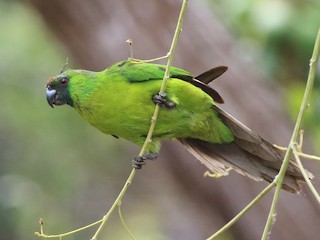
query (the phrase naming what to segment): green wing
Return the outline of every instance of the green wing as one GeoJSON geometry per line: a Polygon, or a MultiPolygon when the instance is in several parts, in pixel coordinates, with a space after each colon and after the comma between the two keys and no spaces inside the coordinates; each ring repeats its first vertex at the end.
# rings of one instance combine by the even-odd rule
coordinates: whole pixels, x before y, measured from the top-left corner
{"type": "MultiPolygon", "coordinates": [[[[159,64],[155,64],[140,62],[136,62],[128,60],[126,61],[119,62],[111,66],[107,69],[109,73],[116,73],[120,75],[126,79],[130,83],[134,83],[147,81],[158,80],[162,80],[165,74],[166,66],[159,64]]],[[[195,79],[190,72],[176,67],[170,67],[170,78],[174,78],[182,80],[187,82],[201,89],[209,95],[216,102],[220,103],[224,103],[222,97],[213,89],[206,84],[201,81],[201,76],[204,74],[199,75],[199,80],[195,79]]],[[[207,78],[213,79],[217,77],[215,74],[215,70],[213,75],[211,72],[216,69],[212,69],[205,73],[207,78]],[[210,73],[211,77],[207,77],[208,73],[210,73]]]]}
{"type": "MultiPolygon", "coordinates": [[[[147,81],[154,80],[159,80],[163,79],[166,67],[164,65],[139,62],[136,62],[128,60],[126,61],[119,62],[109,67],[108,70],[109,73],[113,72],[117,72],[131,83],[147,81]]],[[[170,72],[170,78],[182,78],[180,77],[192,78],[192,74],[180,68],[171,67],[170,72]]]]}

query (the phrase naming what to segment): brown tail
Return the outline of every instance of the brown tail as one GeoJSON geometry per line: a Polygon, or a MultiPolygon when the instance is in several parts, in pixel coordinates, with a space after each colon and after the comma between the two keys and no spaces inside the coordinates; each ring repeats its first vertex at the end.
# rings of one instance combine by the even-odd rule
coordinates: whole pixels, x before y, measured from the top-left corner
{"type": "MultiPolygon", "coordinates": [[[[235,136],[234,142],[225,144],[216,144],[196,139],[188,138],[179,140],[197,159],[213,172],[227,175],[228,173],[227,168],[232,168],[239,173],[249,177],[257,181],[265,180],[271,183],[278,173],[283,160],[283,152],[276,148],[270,143],[265,140],[230,115],[214,105],[214,110],[218,112],[221,119],[232,131],[235,136]]],[[[301,190],[301,184],[304,180],[300,171],[296,164],[292,161],[290,161],[283,184],[283,189],[290,192],[297,193],[301,190]]],[[[309,178],[312,179],[313,175],[307,171],[309,178]]]]}

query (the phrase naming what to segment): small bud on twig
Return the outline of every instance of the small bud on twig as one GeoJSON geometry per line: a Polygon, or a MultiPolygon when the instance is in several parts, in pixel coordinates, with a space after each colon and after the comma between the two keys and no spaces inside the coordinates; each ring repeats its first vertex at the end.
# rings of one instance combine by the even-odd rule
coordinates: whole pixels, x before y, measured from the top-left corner
{"type": "Polygon", "coordinates": [[[126,42],[127,43],[129,44],[130,56],[130,58],[133,58],[133,40],[131,39],[127,39],[126,42]]]}

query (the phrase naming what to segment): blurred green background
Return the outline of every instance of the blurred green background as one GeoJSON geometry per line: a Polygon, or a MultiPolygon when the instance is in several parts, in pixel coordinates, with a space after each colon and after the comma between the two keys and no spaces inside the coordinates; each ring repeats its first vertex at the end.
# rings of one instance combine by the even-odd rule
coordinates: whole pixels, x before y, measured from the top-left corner
{"type": "MultiPolygon", "coordinates": [[[[45,98],[45,80],[59,72],[68,54],[63,47],[46,28],[38,14],[29,6],[20,1],[1,1],[0,3],[0,104],[0,237],[7,240],[26,239],[35,239],[33,232],[38,230],[38,217],[45,217],[46,230],[51,233],[66,231],[96,220],[101,216],[101,211],[107,207],[105,196],[111,201],[116,197],[123,181],[131,169],[130,163],[122,160],[132,156],[138,151],[136,147],[122,140],[117,141],[100,133],[84,122],[68,106],[53,110],[48,105],[45,98]],[[93,202],[81,202],[84,195],[92,197],[93,202]],[[99,198],[105,199],[97,206],[94,199],[99,198]],[[82,207],[85,211],[79,212],[82,207]],[[107,155],[109,160],[105,161],[107,155]]],[[[283,88],[285,93],[285,104],[293,119],[296,115],[304,89],[310,59],[316,34],[320,21],[320,2],[316,0],[312,1],[288,1],[219,0],[210,2],[212,9],[230,30],[241,46],[249,61],[258,62],[272,78],[279,80],[279,87],[283,88]],[[274,12],[275,18],[269,19],[267,12],[274,12]]],[[[154,216],[161,213],[161,209],[155,209],[151,202],[144,199],[145,204],[143,214],[138,207],[126,212],[128,222],[137,221],[131,219],[135,212],[139,212],[139,224],[135,230],[140,239],[165,239],[161,234],[161,225],[154,216]],[[147,223],[148,229],[142,226],[147,223]]],[[[313,130],[308,132],[308,136],[312,138],[315,149],[319,155],[320,133],[320,101],[318,92],[320,87],[318,74],[312,105],[306,121],[306,127],[313,130]]],[[[113,217],[108,227],[108,236],[112,239],[128,239],[117,217],[113,217]]],[[[144,189],[135,189],[136,193],[127,204],[139,203],[138,195],[144,189]]],[[[73,59],[69,58],[70,67],[74,66],[73,59]]],[[[91,231],[82,236],[90,237],[91,231]]],[[[77,239],[77,235],[68,239],[77,239]]]]}
{"type": "MultiPolygon", "coordinates": [[[[264,1],[249,0],[233,1],[220,1],[211,1],[218,14],[241,42],[248,58],[252,60],[257,61],[264,66],[269,75],[280,83],[280,87],[284,88],[286,104],[287,108],[291,114],[293,120],[295,120],[302,98],[309,68],[309,61],[311,57],[315,39],[316,31],[319,27],[320,19],[319,8],[320,10],[320,2],[316,0],[311,0],[301,1],[297,0],[291,1],[280,1],[276,0],[264,1]]],[[[306,119],[306,126],[311,129],[314,136],[315,149],[320,151],[317,147],[320,143],[320,129],[319,125],[320,113],[320,97],[318,93],[320,88],[319,73],[314,88],[313,101],[311,105],[311,111],[308,112],[306,119]]]]}
{"type": "MultiPolygon", "coordinates": [[[[47,224],[57,231],[67,226],[66,230],[79,225],[71,225],[73,216],[64,210],[70,207],[74,201],[78,201],[75,194],[81,194],[77,191],[93,187],[87,185],[88,177],[93,178],[97,188],[103,186],[103,182],[107,182],[114,187],[114,197],[123,183],[116,178],[126,176],[131,167],[123,161],[111,162],[126,155],[126,148],[120,146],[123,142],[114,140],[105,136],[88,125],[68,108],[62,108],[58,111],[53,111],[48,105],[45,98],[45,86],[47,78],[58,73],[66,59],[67,55],[59,44],[46,29],[38,15],[29,7],[18,1],[0,1],[1,28],[0,43],[0,146],[0,239],[34,239],[33,232],[38,231],[38,218],[45,215],[51,222],[47,224]],[[105,161],[106,155],[115,156],[109,161],[105,161]],[[103,168],[111,170],[105,172],[103,168]]],[[[97,215],[91,219],[96,220],[97,215]]],[[[108,192],[113,192],[109,187],[108,192]]]]}

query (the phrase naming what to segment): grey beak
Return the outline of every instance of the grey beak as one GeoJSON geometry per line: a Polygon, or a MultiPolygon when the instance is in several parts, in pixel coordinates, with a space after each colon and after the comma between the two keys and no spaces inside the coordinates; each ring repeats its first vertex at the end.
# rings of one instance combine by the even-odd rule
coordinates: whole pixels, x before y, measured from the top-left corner
{"type": "Polygon", "coordinates": [[[46,91],[46,96],[48,104],[53,108],[54,108],[53,103],[54,105],[54,99],[56,94],[56,90],[54,89],[49,89],[47,86],[46,91]]]}

